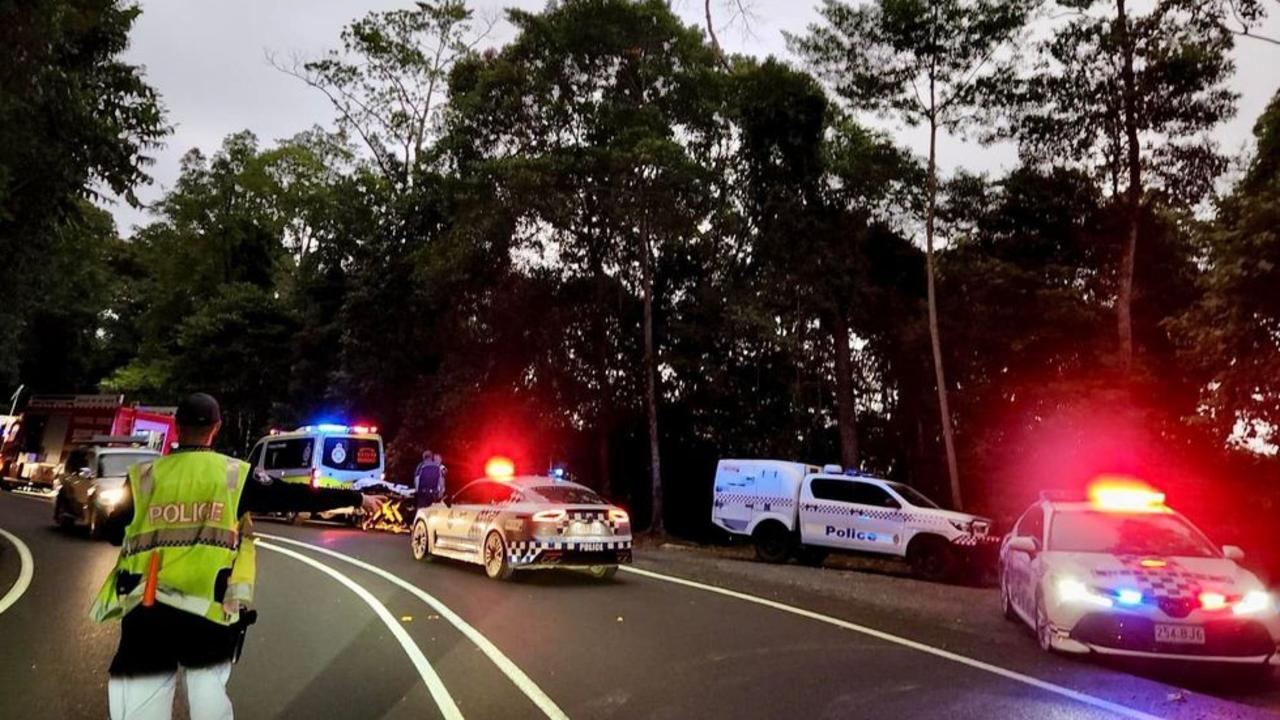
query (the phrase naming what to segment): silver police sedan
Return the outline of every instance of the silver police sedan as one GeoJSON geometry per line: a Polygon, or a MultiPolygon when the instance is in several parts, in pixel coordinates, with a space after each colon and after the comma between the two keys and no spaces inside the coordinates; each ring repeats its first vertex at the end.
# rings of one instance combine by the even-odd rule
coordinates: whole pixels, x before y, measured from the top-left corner
{"type": "Polygon", "coordinates": [[[415,559],[449,558],[482,565],[490,579],[508,579],[516,569],[572,568],[586,570],[598,578],[611,578],[621,563],[631,563],[632,541],[629,513],[606,502],[591,489],[575,483],[544,476],[522,476],[505,478],[484,478],[471,482],[456,493],[416,512],[411,529],[411,549],[415,559]]]}

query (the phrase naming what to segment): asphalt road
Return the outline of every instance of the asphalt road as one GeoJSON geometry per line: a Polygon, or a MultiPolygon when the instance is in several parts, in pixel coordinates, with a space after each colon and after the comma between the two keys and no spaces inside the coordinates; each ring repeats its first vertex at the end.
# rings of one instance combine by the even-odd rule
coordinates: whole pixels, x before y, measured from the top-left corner
{"type": "MultiPolygon", "coordinates": [[[[1200,674],[1187,678],[1190,692],[1163,677],[1041,654],[1029,636],[1001,620],[990,589],[935,586],[885,574],[760,565],[692,550],[658,549],[638,552],[636,569],[605,583],[571,573],[538,573],[511,583],[490,582],[476,566],[412,561],[405,537],[318,526],[299,527],[261,521],[259,562],[258,601],[260,616],[228,686],[240,718],[543,718],[982,718],[1272,718],[1280,708],[1280,689],[1199,688],[1200,674]]],[[[29,587],[0,616],[0,718],[105,718],[105,670],[117,640],[118,626],[91,624],[86,607],[113,562],[116,548],[52,529],[48,501],[0,492],[0,526],[29,548],[33,565],[29,587]]],[[[15,545],[0,533],[0,607],[23,572],[15,545]]]]}

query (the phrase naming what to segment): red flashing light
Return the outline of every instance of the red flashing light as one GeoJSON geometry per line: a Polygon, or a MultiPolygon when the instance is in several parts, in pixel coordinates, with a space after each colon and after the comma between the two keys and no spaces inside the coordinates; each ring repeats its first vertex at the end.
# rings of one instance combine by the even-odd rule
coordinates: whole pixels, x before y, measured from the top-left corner
{"type": "Polygon", "coordinates": [[[1164,510],[1165,495],[1136,479],[1118,476],[1101,476],[1089,485],[1088,494],[1090,502],[1100,509],[1108,511],[1157,512],[1164,510]]]}
{"type": "Polygon", "coordinates": [[[491,479],[502,481],[510,480],[515,475],[515,467],[513,462],[510,458],[503,456],[496,456],[491,458],[486,462],[484,471],[486,476],[491,479]]]}
{"type": "Polygon", "coordinates": [[[1200,593],[1198,598],[1202,609],[1208,611],[1216,611],[1224,609],[1228,606],[1228,599],[1221,593],[1205,591],[1200,593]]]}

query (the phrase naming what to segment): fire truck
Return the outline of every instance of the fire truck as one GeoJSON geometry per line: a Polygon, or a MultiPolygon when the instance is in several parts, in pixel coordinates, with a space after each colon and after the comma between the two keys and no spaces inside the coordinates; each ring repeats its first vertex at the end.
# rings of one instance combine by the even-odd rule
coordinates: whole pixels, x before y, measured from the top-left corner
{"type": "Polygon", "coordinates": [[[32,395],[21,413],[12,417],[0,438],[0,484],[7,486],[31,486],[37,489],[52,489],[54,480],[71,450],[104,436],[133,438],[134,443],[166,454],[176,437],[175,408],[125,404],[124,395],[32,395]]]}

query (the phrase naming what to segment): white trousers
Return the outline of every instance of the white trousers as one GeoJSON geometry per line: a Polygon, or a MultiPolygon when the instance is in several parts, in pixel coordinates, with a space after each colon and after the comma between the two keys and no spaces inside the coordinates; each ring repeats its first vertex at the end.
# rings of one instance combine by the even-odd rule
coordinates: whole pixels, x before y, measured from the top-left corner
{"type": "MultiPolygon", "coordinates": [[[[109,710],[111,720],[170,720],[173,708],[178,672],[124,677],[110,677],[108,682],[109,710]]],[[[205,668],[182,668],[191,720],[233,720],[232,706],[225,687],[231,672],[230,661],[205,668]]]]}

